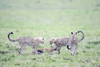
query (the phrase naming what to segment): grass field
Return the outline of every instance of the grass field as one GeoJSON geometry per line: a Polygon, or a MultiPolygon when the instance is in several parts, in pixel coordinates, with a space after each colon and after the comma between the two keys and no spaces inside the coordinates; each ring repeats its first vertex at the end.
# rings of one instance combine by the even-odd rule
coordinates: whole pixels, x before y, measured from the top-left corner
{"type": "MultiPolygon", "coordinates": [[[[0,67],[100,67],[100,0],[0,0],[0,67]],[[79,45],[78,50],[78,55],[73,55],[75,56],[70,55],[70,51],[65,48],[67,47],[62,47],[60,56],[58,55],[56,51],[51,55],[47,53],[44,53],[40,55],[32,55],[32,48],[28,46],[26,48],[23,54],[21,55],[18,54],[18,50],[20,47],[17,42],[15,43],[9,41],[7,37],[7,34],[10,32],[14,32],[14,34],[10,36],[13,39],[20,38],[18,37],[25,36],[37,37],[41,36],[45,38],[45,44],[42,44],[38,47],[41,48],[50,48],[49,39],[52,37],[64,37],[72,35],[69,33],[71,32],[75,32],[79,30],[81,30],[83,31],[85,35],[85,39],[81,42],[77,45],[79,45]]],[[[80,38],[82,34],[78,34],[79,39],[80,38]]]]}

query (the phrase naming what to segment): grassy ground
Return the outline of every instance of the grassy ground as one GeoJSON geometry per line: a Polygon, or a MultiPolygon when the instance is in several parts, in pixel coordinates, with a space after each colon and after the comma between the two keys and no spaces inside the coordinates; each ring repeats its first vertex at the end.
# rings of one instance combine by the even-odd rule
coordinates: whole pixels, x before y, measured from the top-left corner
{"type": "MultiPolygon", "coordinates": [[[[100,67],[100,0],[0,0],[0,67],[100,67]],[[32,55],[32,48],[28,46],[26,48],[23,55],[19,55],[18,53],[18,49],[21,47],[17,44],[19,43],[13,43],[9,41],[8,42],[7,35],[11,31],[15,33],[10,37],[14,39],[22,36],[26,36],[37,37],[41,36],[45,38],[45,44],[42,44],[38,47],[41,48],[50,48],[49,42],[48,42],[51,37],[61,37],[70,36],[70,32],[75,32],[79,30],[81,30],[84,32],[85,36],[85,37],[84,41],[81,42],[77,45],[79,45],[78,50],[78,55],[72,56],[70,55],[70,51],[67,50],[64,46],[61,50],[61,54],[59,55],[58,56],[57,52],[53,52],[53,55],[51,55],[47,53],[45,53],[41,55],[32,55]]],[[[81,33],[77,36],[80,38],[81,37],[81,33]]]]}

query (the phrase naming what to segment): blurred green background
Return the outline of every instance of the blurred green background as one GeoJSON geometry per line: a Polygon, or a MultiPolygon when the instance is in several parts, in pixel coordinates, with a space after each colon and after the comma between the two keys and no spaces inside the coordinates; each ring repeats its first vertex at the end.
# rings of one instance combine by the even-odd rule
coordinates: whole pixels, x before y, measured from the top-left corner
{"type": "MultiPolygon", "coordinates": [[[[0,67],[44,67],[100,67],[100,0],[0,0],[0,67]],[[70,51],[67,50],[66,47],[62,47],[60,56],[58,55],[56,51],[52,53],[54,54],[52,55],[47,54],[49,53],[45,53],[41,55],[32,55],[32,51],[33,49],[31,47],[27,46],[23,55],[19,55],[18,53],[18,49],[21,47],[17,44],[19,43],[14,43],[10,42],[7,38],[8,33],[10,32],[14,32],[13,36],[12,34],[10,38],[15,39],[24,36],[38,37],[41,36],[45,38],[45,44],[39,46],[39,48],[50,48],[49,41],[50,38],[53,37],[66,37],[70,36],[70,32],[75,32],[79,30],[81,30],[84,32],[85,36],[85,37],[84,41],[81,42],[77,45],[79,45],[78,50],[78,55],[72,56],[70,55],[70,51]]],[[[78,34],[79,39],[81,35],[82,34],[78,34]]]]}

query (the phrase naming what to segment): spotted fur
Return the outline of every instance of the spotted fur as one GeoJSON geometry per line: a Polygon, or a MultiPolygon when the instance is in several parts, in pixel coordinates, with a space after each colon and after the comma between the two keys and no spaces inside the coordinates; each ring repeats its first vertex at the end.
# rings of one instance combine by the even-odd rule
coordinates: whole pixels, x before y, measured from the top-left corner
{"type": "Polygon", "coordinates": [[[77,46],[78,42],[82,41],[84,38],[84,33],[82,31],[78,31],[74,33],[72,31],[71,34],[73,34],[69,37],[63,37],[57,38],[53,38],[49,41],[51,45],[53,42],[57,47],[58,54],[60,54],[60,50],[62,46],[67,46],[68,50],[70,50],[72,55],[77,54],[77,52],[78,44],[77,46]],[[82,38],[79,40],[77,36],[77,33],[82,33],[82,38]]]}
{"type": "Polygon", "coordinates": [[[41,44],[44,44],[44,38],[41,37],[37,38],[33,38],[28,36],[22,37],[19,38],[14,40],[10,38],[10,35],[14,33],[12,32],[11,31],[8,35],[8,37],[9,41],[14,42],[18,42],[21,47],[20,48],[18,52],[19,52],[20,55],[21,53],[21,51],[25,49],[24,48],[27,46],[25,45],[32,46],[33,47],[35,54],[39,54],[37,53],[37,49],[41,42],[41,44]]]}

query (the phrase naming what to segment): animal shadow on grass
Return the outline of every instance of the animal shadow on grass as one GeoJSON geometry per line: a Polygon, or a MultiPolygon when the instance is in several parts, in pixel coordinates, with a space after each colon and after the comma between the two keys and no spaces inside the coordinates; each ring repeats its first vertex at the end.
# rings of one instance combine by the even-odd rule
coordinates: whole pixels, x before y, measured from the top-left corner
{"type": "Polygon", "coordinates": [[[100,41],[91,41],[87,43],[90,44],[96,44],[94,45],[100,44],[100,41]]]}
{"type": "Polygon", "coordinates": [[[68,60],[73,61],[71,58],[63,58],[63,60],[68,60]]]}
{"type": "Polygon", "coordinates": [[[0,51],[0,54],[7,54],[12,52],[6,51],[0,51]]]}

